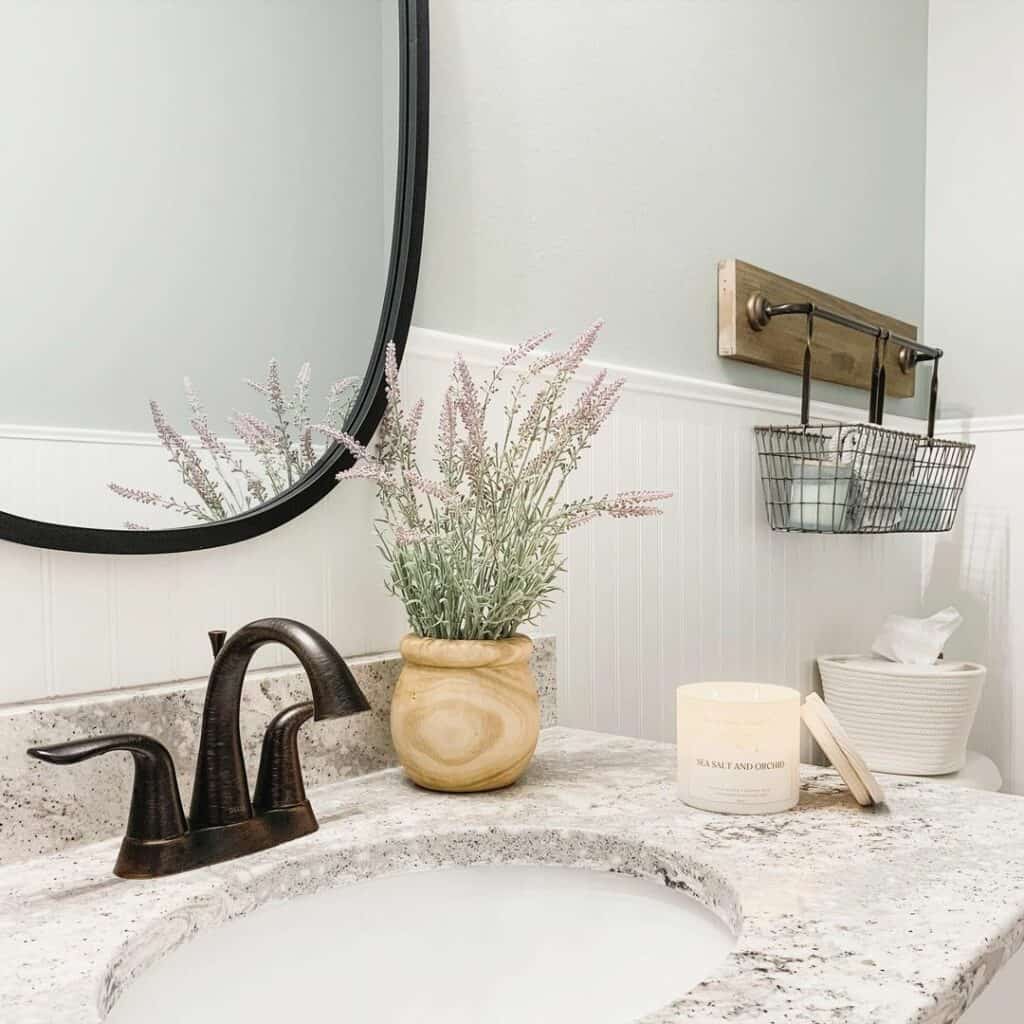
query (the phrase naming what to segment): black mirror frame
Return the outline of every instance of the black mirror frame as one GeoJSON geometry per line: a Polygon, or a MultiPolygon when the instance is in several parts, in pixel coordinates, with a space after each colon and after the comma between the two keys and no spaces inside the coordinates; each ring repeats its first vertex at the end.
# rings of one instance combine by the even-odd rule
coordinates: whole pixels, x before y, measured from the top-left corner
{"type": "MultiPolygon", "coordinates": [[[[348,424],[349,431],[363,444],[369,443],[385,410],[383,356],[388,340],[394,340],[400,361],[403,355],[411,321],[422,243],[426,186],[429,101],[429,33],[428,0],[399,0],[400,57],[398,174],[390,266],[375,346],[348,424]]],[[[246,540],[276,528],[310,508],[335,486],[337,474],[353,465],[353,459],[349,452],[335,443],[305,477],[264,505],[235,517],[208,524],[153,530],[107,530],[37,521],[0,511],[0,539],[47,549],[110,554],[157,554],[207,549],[246,540]]]]}

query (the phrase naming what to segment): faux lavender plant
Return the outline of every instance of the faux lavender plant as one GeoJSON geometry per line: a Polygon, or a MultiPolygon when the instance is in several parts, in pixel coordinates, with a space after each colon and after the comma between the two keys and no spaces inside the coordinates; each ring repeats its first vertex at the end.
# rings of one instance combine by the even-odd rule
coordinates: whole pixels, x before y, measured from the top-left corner
{"type": "Polygon", "coordinates": [[[573,378],[592,348],[602,323],[596,322],[566,351],[523,361],[551,336],[544,333],[509,351],[486,380],[478,384],[461,355],[456,358],[441,410],[438,436],[434,446],[436,479],[422,476],[415,453],[423,410],[422,399],[405,412],[400,391],[394,345],[388,346],[385,371],[388,403],[374,452],[368,451],[350,436],[324,423],[320,429],[350,450],[358,461],[338,479],[368,478],[375,481],[383,516],[376,522],[381,551],[391,570],[387,588],[403,600],[412,629],[420,636],[453,639],[501,639],[513,635],[523,623],[532,623],[552,601],[564,563],[559,541],[566,532],[602,515],[620,518],[661,514],[656,503],[671,496],[668,492],[638,491],[566,501],[561,498],[567,479],[614,408],[624,382],[600,372],[568,408],[563,408],[573,378]],[[486,424],[489,407],[502,390],[504,374],[519,365],[507,394],[503,435],[497,442],[489,438],[486,424]]]}
{"type": "MultiPolygon", "coordinates": [[[[242,445],[232,445],[212,431],[205,408],[187,377],[184,381],[185,394],[191,413],[189,421],[196,440],[188,439],[170,424],[161,406],[152,399],[149,404],[156,434],[193,498],[181,500],[148,490],[111,483],[107,486],[118,496],[144,504],[167,509],[199,522],[213,522],[233,516],[260,505],[301,479],[322,455],[322,441],[309,413],[311,370],[308,361],[301,366],[290,395],[282,387],[278,362],[271,358],[264,383],[246,379],[245,383],[268,400],[271,416],[268,421],[247,413],[235,412],[227,419],[242,445]]],[[[351,376],[334,382],[328,392],[323,420],[325,429],[338,430],[344,426],[362,379],[351,376]]],[[[136,523],[125,523],[128,529],[145,529],[136,523]]]]}

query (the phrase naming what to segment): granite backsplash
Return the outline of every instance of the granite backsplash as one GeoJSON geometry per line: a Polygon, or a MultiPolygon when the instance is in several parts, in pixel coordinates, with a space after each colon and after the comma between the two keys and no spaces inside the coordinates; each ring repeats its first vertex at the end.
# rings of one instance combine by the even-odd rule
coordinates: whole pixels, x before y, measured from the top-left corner
{"type": "MultiPolygon", "coordinates": [[[[49,766],[25,756],[28,747],[107,733],[138,732],[153,735],[169,749],[177,766],[182,798],[186,808],[190,797],[206,683],[205,679],[134,689],[121,689],[78,697],[0,706],[0,865],[72,846],[121,835],[125,828],[133,776],[132,757],[126,753],[111,754],[68,767],[49,766]]],[[[367,713],[338,720],[310,723],[300,732],[301,761],[308,788],[395,766],[388,719],[391,696],[401,667],[401,658],[395,652],[347,660],[372,709],[367,713]]],[[[264,729],[271,716],[291,704],[309,699],[309,688],[301,669],[251,671],[243,689],[240,725],[250,782],[254,781],[264,729]]],[[[533,665],[541,701],[542,727],[557,724],[554,638],[535,638],[533,665]]]]}

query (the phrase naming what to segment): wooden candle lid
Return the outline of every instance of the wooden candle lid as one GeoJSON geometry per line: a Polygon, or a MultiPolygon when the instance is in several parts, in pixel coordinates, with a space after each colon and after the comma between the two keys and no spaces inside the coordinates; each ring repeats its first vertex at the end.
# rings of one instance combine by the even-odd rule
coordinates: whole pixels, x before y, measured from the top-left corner
{"type": "Polygon", "coordinates": [[[803,721],[829,760],[846,783],[857,802],[863,806],[884,803],[884,791],[862,758],[838,720],[817,694],[811,694],[806,699],[802,708],[803,721]]]}

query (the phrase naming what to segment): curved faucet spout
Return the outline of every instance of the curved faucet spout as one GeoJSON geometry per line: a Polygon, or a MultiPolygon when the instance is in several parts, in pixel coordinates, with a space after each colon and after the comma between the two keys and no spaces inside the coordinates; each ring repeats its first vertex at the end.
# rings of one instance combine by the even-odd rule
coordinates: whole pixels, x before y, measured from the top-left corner
{"type": "Polygon", "coordinates": [[[239,713],[242,688],[247,668],[256,650],[268,643],[281,643],[295,653],[311,684],[315,720],[337,718],[368,710],[369,705],[344,660],[327,639],[311,628],[293,620],[278,618],[268,618],[255,621],[241,628],[227,639],[217,656],[209,678],[189,821],[191,829],[225,826],[248,820],[253,815],[239,732],[239,713]]]}

